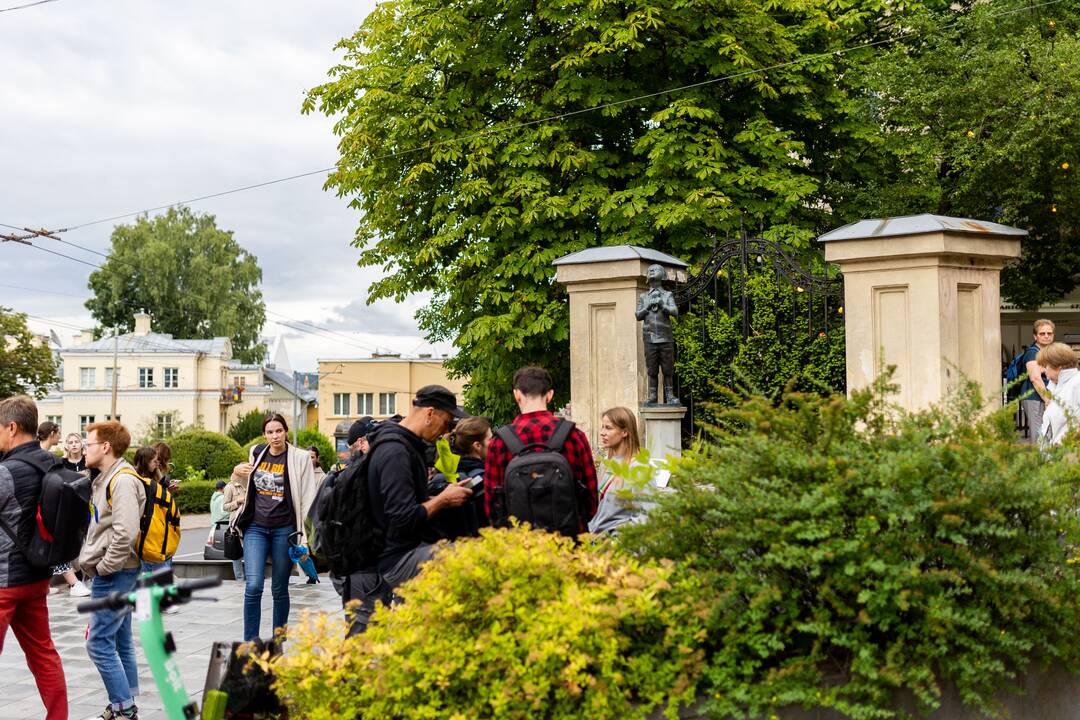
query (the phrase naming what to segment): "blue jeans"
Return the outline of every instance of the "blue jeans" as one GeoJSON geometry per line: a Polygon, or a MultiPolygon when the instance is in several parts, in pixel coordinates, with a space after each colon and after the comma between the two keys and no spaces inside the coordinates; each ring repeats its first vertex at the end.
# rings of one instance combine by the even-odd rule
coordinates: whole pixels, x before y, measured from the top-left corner
{"type": "Polygon", "coordinates": [[[288,583],[293,564],[288,553],[289,545],[288,536],[295,531],[292,526],[269,528],[253,522],[243,533],[244,564],[245,570],[244,615],[244,642],[259,638],[261,614],[261,602],[264,588],[266,560],[271,559],[271,590],[273,601],[273,626],[275,630],[286,626],[290,607],[288,583]]]}
{"type": "MultiPolygon", "coordinates": [[[[132,637],[130,607],[122,610],[99,610],[92,615],[86,645],[88,654],[102,678],[110,703],[117,704],[130,703],[138,692],[139,684],[135,650],[132,637]]],[[[134,589],[139,569],[126,569],[107,576],[98,576],[93,579],[90,598],[97,599],[116,591],[129,592],[134,589]]]]}

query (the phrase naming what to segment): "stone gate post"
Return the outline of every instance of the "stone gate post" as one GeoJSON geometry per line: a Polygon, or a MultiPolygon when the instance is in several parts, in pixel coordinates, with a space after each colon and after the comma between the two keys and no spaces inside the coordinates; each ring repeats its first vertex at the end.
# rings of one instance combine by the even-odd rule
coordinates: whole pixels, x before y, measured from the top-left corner
{"type": "MultiPolygon", "coordinates": [[[[571,383],[571,414],[574,421],[586,434],[594,449],[599,448],[599,430],[602,411],[613,406],[625,406],[641,414],[641,405],[645,398],[645,374],[644,349],[640,325],[634,316],[638,295],[644,290],[646,269],[656,262],[667,270],[669,280],[685,282],[687,264],[677,258],[651,249],[629,246],[609,246],[583,250],[554,260],[558,281],[566,285],[569,296],[571,383]]],[[[646,429],[645,445],[653,451],[650,438],[659,440],[662,433],[646,429]]],[[[669,445],[671,440],[664,435],[664,444],[669,445]]]]}
{"type": "Polygon", "coordinates": [[[847,387],[849,391],[871,385],[882,365],[896,365],[894,380],[899,386],[898,404],[911,410],[938,402],[957,386],[961,373],[979,384],[985,396],[995,401],[1001,390],[1000,270],[1008,260],[1018,257],[1024,230],[989,222],[924,214],[905,217],[862,220],[821,235],[826,260],[839,265],[844,277],[847,387]]]}

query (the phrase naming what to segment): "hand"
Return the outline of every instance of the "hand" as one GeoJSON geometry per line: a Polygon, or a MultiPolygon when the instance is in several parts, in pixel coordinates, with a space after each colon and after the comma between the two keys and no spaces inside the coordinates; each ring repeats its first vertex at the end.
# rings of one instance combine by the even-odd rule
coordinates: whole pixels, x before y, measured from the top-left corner
{"type": "Polygon", "coordinates": [[[245,477],[250,475],[253,469],[252,463],[248,462],[244,462],[235,466],[233,472],[235,474],[242,477],[245,477]]]}
{"type": "Polygon", "coordinates": [[[447,486],[439,495],[448,507],[457,507],[463,505],[473,494],[471,490],[459,483],[447,486]]]}

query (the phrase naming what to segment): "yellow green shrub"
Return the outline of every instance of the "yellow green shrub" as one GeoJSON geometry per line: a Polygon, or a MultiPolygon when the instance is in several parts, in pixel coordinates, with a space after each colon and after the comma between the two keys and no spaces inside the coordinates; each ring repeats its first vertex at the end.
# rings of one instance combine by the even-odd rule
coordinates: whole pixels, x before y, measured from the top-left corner
{"type": "Polygon", "coordinates": [[[565,538],[521,528],[484,531],[482,537],[443,548],[418,577],[398,589],[406,602],[393,608],[379,608],[366,635],[344,639],[344,621],[323,616],[307,617],[290,630],[289,655],[272,661],[277,691],[296,717],[319,719],[450,718],[460,720],[487,718],[641,718],[661,706],[673,717],[679,704],[693,700],[703,655],[704,621],[697,603],[698,587],[692,578],[674,579],[670,565],[637,561],[604,547],[576,546],[565,538]]]}

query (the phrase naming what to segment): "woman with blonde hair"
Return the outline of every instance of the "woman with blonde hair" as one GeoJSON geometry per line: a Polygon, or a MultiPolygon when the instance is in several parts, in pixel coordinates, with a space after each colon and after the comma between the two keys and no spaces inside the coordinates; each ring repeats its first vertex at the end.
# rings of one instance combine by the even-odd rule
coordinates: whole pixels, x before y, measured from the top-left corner
{"type": "Polygon", "coordinates": [[[1047,388],[1050,398],[1043,415],[1039,436],[1039,442],[1044,445],[1053,445],[1060,444],[1068,432],[1080,423],[1080,372],[1076,355],[1070,346],[1059,342],[1055,342],[1039,350],[1035,361],[1042,367],[1049,381],[1047,388]]]}
{"type": "MultiPolygon", "coordinates": [[[[606,464],[602,464],[598,477],[599,505],[596,513],[588,525],[589,532],[614,534],[619,526],[642,519],[644,515],[640,507],[631,507],[619,497],[619,491],[623,489],[624,479],[614,474],[606,464]]],[[[624,407],[615,407],[603,412],[599,439],[608,459],[633,466],[640,447],[640,438],[637,419],[633,411],[624,407]]]]}

